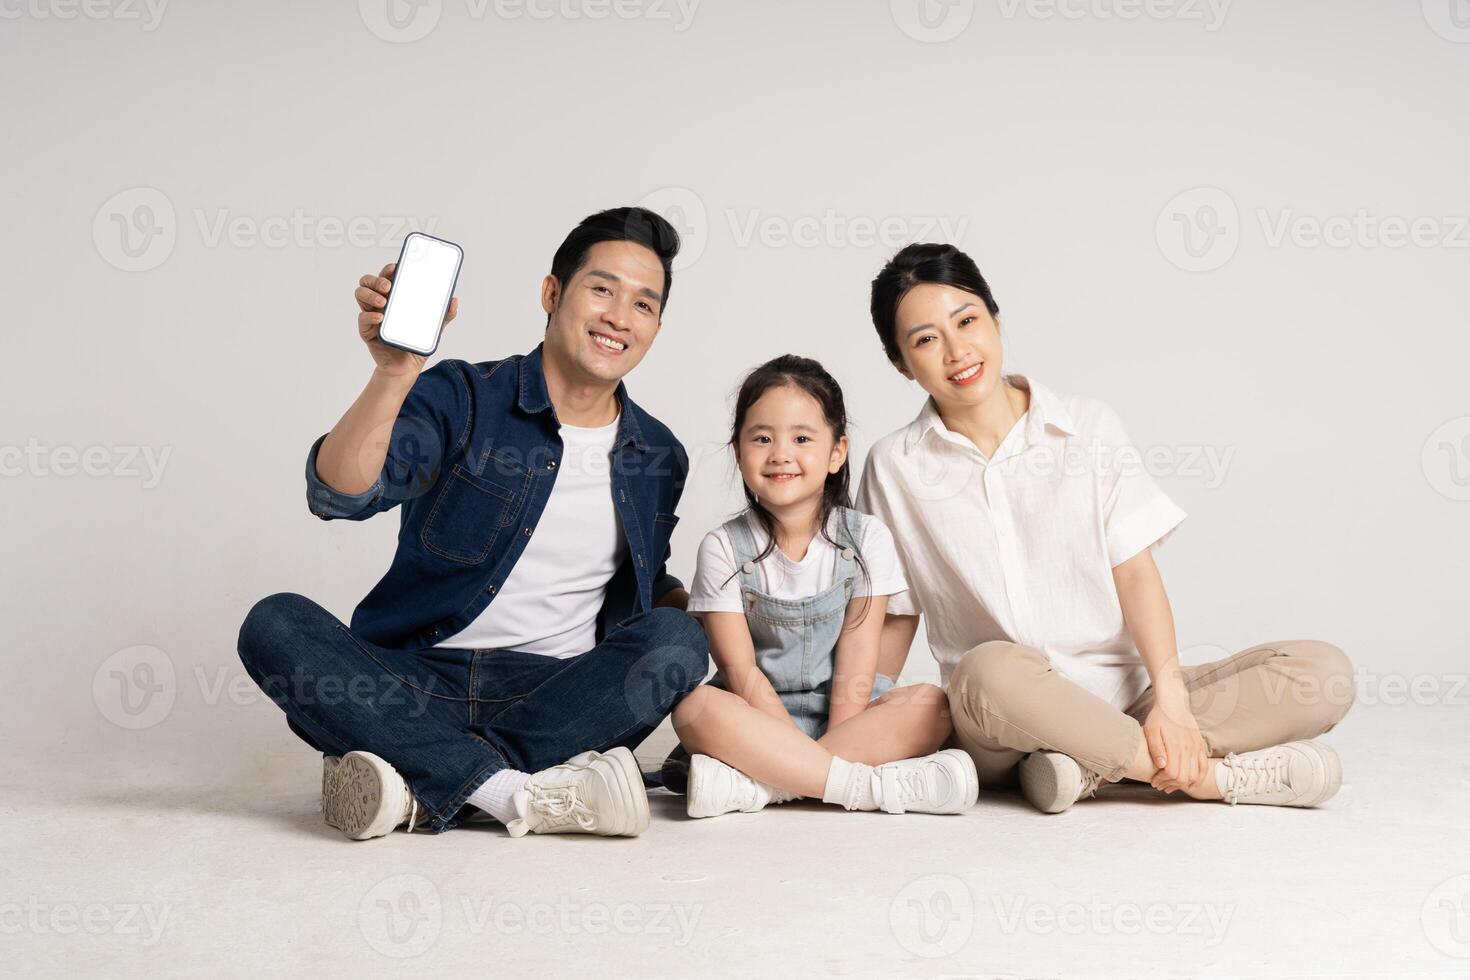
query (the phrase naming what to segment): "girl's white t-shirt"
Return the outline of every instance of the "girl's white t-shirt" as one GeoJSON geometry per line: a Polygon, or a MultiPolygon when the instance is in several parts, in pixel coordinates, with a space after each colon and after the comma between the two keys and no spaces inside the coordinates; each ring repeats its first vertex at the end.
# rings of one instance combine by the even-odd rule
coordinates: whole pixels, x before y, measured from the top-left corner
{"type": "MultiPolygon", "coordinates": [[[[838,549],[820,534],[813,538],[802,561],[794,561],[777,547],[756,565],[757,589],[772,597],[790,600],[807,599],[833,586],[839,557],[838,549]]],[[[701,542],[687,610],[692,614],[721,611],[744,613],[734,551],[723,525],[708,533],[701,542]]],[[[885,524],[868,514],[859,514],[858,546],[867,574],[857,569],[852,596],[895,595],[908,589],[893,538],[885,524]]],[[[749,510],[743,516],[755,539],[756,553],[764,549],[769,537],[749,510]]],[[[840,515],[834,511],[828,522],[828,535],[835,540],[842,540],[839,531],[840,515]]]]}

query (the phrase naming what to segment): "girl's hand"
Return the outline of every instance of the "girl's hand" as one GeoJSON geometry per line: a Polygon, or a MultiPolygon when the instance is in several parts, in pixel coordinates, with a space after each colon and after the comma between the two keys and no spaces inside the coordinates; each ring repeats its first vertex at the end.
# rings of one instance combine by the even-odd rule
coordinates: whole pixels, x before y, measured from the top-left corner
{"type": "Polygon", "coordinates": [[[1150,782],[1155,788],[1167,793],[1184,789],[1205,777],[1209,766],[1209,752],[1195,718],[1189,709],[1187,700],[1169,703],[1156,702],[1143,723],[1143,731],[1152,761],[1157,769],[1150,782]]]}

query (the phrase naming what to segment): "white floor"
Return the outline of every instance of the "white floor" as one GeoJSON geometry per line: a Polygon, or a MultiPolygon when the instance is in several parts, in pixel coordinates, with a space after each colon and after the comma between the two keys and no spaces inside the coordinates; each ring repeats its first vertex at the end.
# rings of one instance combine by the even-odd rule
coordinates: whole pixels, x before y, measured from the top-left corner
{"type": "MultiPolygon", "coordinates": [[[[372,976],[398,973],[511,977],[1113,976],[1148,977],[1470,976],[1470,712],[1464,707],[1357,706],[1331,739],[1343,755],[1349,785],[1328,806],[1311,811],[1195,804],[1155,798],[1145,789],[1121,788],[1054,818],[1033,813],[1016,795],[990,793],[968,814],[951,817],[852,814],[808,803],[696,822],[682,817],[681,798],[655,793],[653,826],[641,839],[507,837],[498,826],[473,826],[438,836],[400,833],[367,843],[347,843],[319,821],[319,760],[291,735],[271,704],[177,716],[149,731],[85,733],[7,772],[4,789],[3,892],[0,896],[0,973],[78,976],[372,976]]],[[[663,730],[639,753],[651,767],[669,740],[663,730]]]]}

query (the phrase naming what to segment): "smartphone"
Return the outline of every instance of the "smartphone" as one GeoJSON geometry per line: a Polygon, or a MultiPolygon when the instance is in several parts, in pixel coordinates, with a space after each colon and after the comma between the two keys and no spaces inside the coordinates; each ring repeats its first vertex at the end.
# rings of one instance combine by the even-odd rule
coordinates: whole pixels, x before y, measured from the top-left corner
{"type": "Polygon", "coordinates": [[[379,332],[379,339],[390,346],[421,355],[431,355],[437,347],[446,313],[453,295],[462,259],[462,250],[458,245],[420,232],[412,232],[405,239],[400,253],[379,332]]]}

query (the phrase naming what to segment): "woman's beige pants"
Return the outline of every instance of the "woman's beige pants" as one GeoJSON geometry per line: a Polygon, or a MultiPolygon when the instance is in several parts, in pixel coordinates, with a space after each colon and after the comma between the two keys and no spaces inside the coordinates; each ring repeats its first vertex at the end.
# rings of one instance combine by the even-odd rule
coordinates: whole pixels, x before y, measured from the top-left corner
{"type": "MultiPolygon", "coordinates": [[[[982,784],[1014,783],[1016,766],[1030,751],[1049,750],[1064,753],[1109,781],[1119,781],[1135,759],[1143,740],[1141,724],[1154,704],[1151,687],[1123,712],[1058,673],[1044,653],[1020,644],[994,640],[971,649],[953,671],[948,691],[954,726],[954,743],[972,755],[982,784]]],[[[1319,735],[1333,728],[1350,708],[1356,690],[1351,663],[1340,649],[1322,641],[1299,640],[1262,644],[1216,662],[1182,668],[1191,708],[1213,758],[1319,735]]]]}

